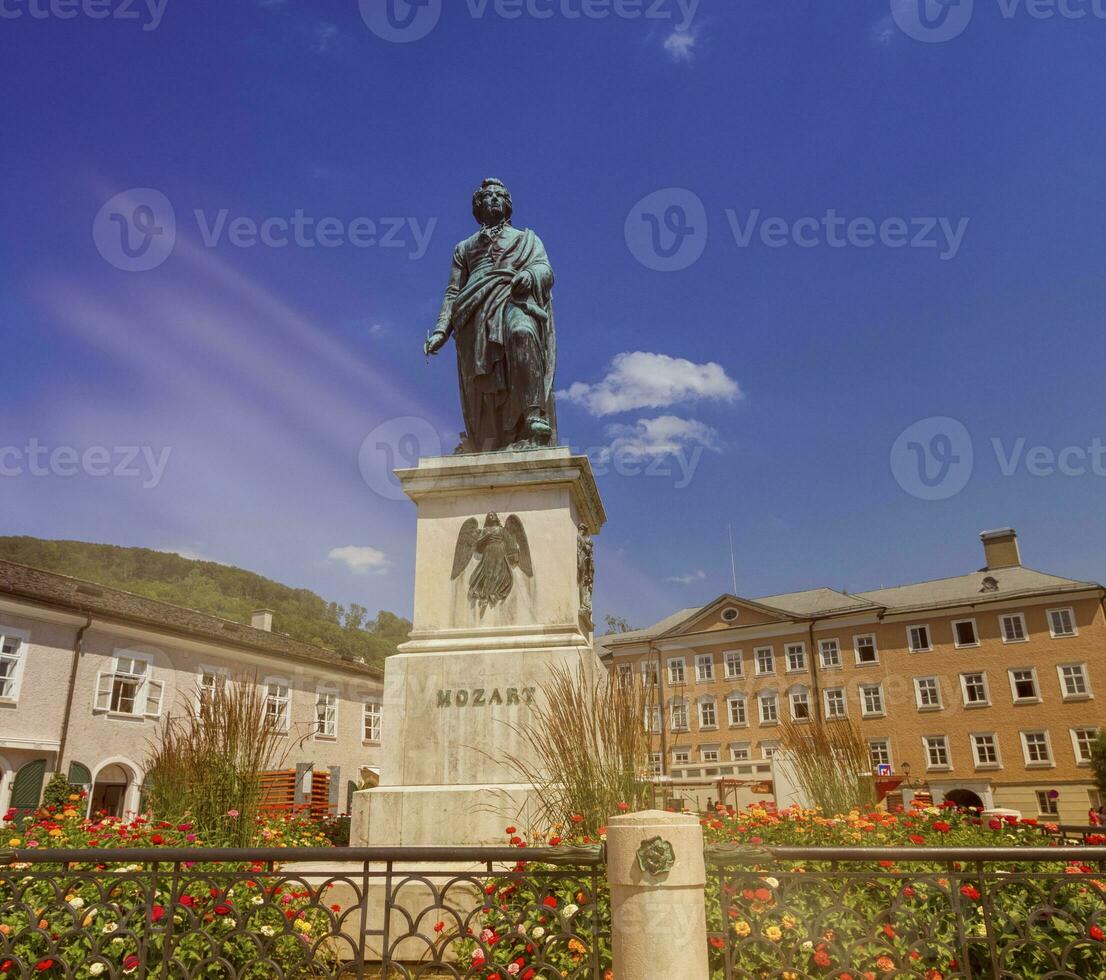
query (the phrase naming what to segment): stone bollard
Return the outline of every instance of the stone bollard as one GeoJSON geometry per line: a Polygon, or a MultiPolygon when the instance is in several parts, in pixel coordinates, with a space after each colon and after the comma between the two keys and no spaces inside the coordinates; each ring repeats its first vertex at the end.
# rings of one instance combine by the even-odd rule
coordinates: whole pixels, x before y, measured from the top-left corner
{"type": "Polygon", "coordinates": [[[607,870],[611,893],[613,970],[614,980],[705,980],[709,977],[706,928],[704,842],[699,820],[694,816],[657,811],[649,811],[612,817],[607,830],[607,870]]]}

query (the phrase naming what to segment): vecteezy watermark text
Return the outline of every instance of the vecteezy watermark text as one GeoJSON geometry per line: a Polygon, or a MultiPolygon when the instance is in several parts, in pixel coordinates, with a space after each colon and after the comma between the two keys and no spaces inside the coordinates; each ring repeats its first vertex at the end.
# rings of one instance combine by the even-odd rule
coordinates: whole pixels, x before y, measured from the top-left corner
{"type": "Polygon", "coordinates": [[[142,21],[142,30],[149,32],[159,28],[169,0],[0,0],[0,19],[15,20],[26,18],[34,20],[69,20],[81,17],[93,20],[142,21]]]}
{"type": "MultiPolygon", "coordinates": [[[[902,32],[915,40],[927,43],[940,43],[955,39],[965,32],[973,18],[976,0],[890,0],[892,19],[902,32]]],[[[1106,0],[995,0],[1002,19],[1009,21],[1022,16],[1041,21],[1060,18],[1065,20],[1106,19],[1106,0]]]]}
{"type": "MultiPolygon", "coordinates": [[[[213,211],[194,209],[192,213],[203,246],[212,249],[227,246],[244,249],[259,247],[278,249],[291,247],[332,249],[344,247],[406,250],[408,259],[420,260],[428,249],[439,219],[398,216],[340,218],[333,216],[314,217],[298,207],[289,214],[259,217],[233,213],[228,207],[213,211]]],[[[93,222],[93,240],[102,257],[114,267],[131,273],[156,269],[167,260],[175,248],[178,226],[176,211],[167,196],[154,188],[133,188],[113,196],[100,209],[93,222]]]]}
{"type": "Polygon", "coordinates": [[[168,464],[172,447],[164,447],[159,450],[149,446],[89,446],[83,449],[65,445],[48,447],[32,436],[25,446],[0,446],[0,477],[11,478],[28,476],[36,478],[50,477],[71,478],[81,475],[99,478],[141,479],[143,489],[153,489],[159,485],[168,464]]]}

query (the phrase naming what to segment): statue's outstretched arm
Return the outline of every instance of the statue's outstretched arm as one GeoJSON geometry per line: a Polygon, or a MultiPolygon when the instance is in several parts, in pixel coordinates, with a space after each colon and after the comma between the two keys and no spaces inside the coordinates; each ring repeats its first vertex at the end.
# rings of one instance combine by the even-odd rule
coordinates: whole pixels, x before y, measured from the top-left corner
{"type": "Polygon", "coordinates": [[[452,316],[453,306],[459,291],[464,284],[466,271],[462,245],[458,245],[454,250],[452,260],[450,274],[437,323],[434,333],[447,337],[452,333],[452,316]]]}

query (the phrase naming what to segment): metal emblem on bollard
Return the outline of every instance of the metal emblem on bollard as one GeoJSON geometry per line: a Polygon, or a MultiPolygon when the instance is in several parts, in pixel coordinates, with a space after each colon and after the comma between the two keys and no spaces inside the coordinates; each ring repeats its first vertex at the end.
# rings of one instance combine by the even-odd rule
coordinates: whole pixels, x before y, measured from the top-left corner
{"type": "Polygon", "coordinates": [[[671,870],[675,863],[675,855],[673,847],[669,842],[658,836],[642,842],[637,851],[637,861],[640,868],[643,872],[655,878],[666,876],[671,870]]]}

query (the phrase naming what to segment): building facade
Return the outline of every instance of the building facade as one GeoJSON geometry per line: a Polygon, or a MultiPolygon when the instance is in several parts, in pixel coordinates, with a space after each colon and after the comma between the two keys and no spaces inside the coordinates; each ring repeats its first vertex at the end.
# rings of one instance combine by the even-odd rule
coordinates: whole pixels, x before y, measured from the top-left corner
{"type": "Polygon", "coordinates": [[[0,560],[0,811],[37,806],[49,775],[60,771],[89,789],[91,812],[105,809],[120,815],[139,810],[148,750],[165,718],[183,711],[228,682],[258,684],[268,712],[282,732],[280,757],[272,760],[272,768],[329,772],[331,804],[339,812],[347,812],[349,793],[367,769],[378,768],[382,697],[382,671],[272,631],[272,613],[259,611],[248,626],[57,574],[0,560]]]}
{"type": "Polygon", "coordinates": [[[1106,693],[1106,592],[1101,585],[1040,573],[1022,566],[1015,531],[1008,529],[982,534],[987,566],[982,571],[943,580],[855,594],[823,589],[749,600],[727,594],[703,607],[682,610],[647,629],[600,638],[604,659],[613,671],[640,673],[656,686],[656,705],[646,723],[655,735],[654,770],[676,795],[702,796],[717,780],[757,781],[771,778],[767,761],[779,747],[779,726],[785,717],[802,724],[855,719],[867,741],[873,765],[932,791],[934,800],[1015,810],[1048,820],[1085,825],[1089,808],[1102,804],[1090,771],[1090,745],[1104,719],[1097,695],[1106,693]]]}

